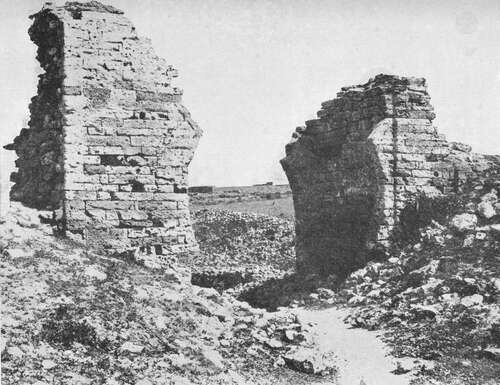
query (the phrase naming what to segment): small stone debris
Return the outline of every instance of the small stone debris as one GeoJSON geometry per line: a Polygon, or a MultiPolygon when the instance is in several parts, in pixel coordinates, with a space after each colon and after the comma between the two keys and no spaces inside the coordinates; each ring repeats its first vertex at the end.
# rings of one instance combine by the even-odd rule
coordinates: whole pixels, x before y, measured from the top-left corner
{"type": "Polygon", "coordinates": [[[84,273],[86,276],[92,279],[95,279],[99,281],[103,281],[107,279],[107,274],[101,270],[98,266],[93,265],[85,268],[84,273]]]}
{"type": "Polygon", "coordinates": [[[135,354],[139,354],[143,352],[144,348],[144,346],[134,344],[134,343],[128,341],[121,345],[121,346],[120,350],[123,352],[135,354]]]}
{"type": "Polygon", "coordinates": [[[33,255],[32,252],[24,250],[25,249],[15,248],[11,248],[6,251],[8,256],[14,259],[21,258],[25,258],[30,257],[33,255]]]}
{"type": "Polygon", "coordinates": [[[335,361],[331,358],[326,357],[316,350],[311,348],[297,348],[282,356],[286,365],[290,368],[304,373],[320,375],[326,375],[332,373],[335,369],[335,361]]]}
{"type": "Polygon", "coordinates": [[[468,213],[464,213],[455,216],[451,219],[450,224],[452,228],[460,232],[462,232],[474,230],[478,222],[478,217],[474,214],[468,213]]]}
{"type": "Polygon", "coordinates": [[[51,360],[43,360],[42,363],[42,367],[46,370],[50,370],[56,367],[57,366],[56,362],[55,362],[51,360]]]}

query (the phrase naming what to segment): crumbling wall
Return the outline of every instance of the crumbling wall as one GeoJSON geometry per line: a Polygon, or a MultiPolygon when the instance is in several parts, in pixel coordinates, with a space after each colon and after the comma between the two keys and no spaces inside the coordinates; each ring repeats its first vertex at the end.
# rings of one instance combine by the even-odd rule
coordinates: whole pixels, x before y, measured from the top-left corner
{"type": "Polygon", "coordinates": [[[323,103],[317,119],[307,121],[305,127],[298,127],[286,149],[286,156],[281,162],[289,180],[293,195],[296,220],[296,250],[298,267],[300,271],[324,274],[334,273],[342,277],[371,260],[380,257],[384,249],[388,246],[401,209],[418,193],[439,194],[459,189],[474,171],[474,162],[468,146],[447,142],[431,123],[435,116],[426,87],[425,79],[379,75],[365,84],[342,88],[335,99],[323,103]]]}
{"type": "Polygon", "coordinates": [[[188,206],[187,183],[188,167],[202,132],[181,102],[181,90],[172,86],[172,80],[178,74],[165,60],[156,56],[149,40],[138,36],[133,25],[120,10],[92,1],[87,3],[69,2],[61,7],[46,6],[42,11],[32,16],[35,20],[29,34],[39,47],[38,57],[45,71],[40,80],[39,91],[32,104],[30,127],[22,131],[11,146],[19,157],[11,198],[39,208],[55,208],[61,230],[77,233],[113,251],[124,251],[132,247],[159,254],[196,249],[196,244],[191,227],[188,206]]]}
{"type": "Polygon", "coordinates": [[[42,209],[52,209],[58,207],[62,198],[63,183],[64,179],[63,174],[62,133],[63,127],[62,88],[64,73],[63,63],[64,59],[64,43],[62,22],[53,14],[43,11],[43,17],[37,17],[29,31],[29,35],[32,41],[38,46],[37,57],[41,67],[45,72],[39,76],[38,89],[37,95],[32,98],[29,108],[30,112],[29,128],[23,128],[12,144],[5,147],[9,149],[15,149],[18,156],[16,163],[18,171],[11,175],[11,181],[15,183],[10,194],[12,200],[20,201],[31,207],[42,209]]]}

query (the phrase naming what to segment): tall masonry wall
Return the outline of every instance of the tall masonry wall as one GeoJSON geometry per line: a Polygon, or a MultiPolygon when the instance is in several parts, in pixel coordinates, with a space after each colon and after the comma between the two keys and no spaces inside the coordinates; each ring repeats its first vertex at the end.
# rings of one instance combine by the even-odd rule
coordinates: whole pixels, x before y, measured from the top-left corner
{"type": "Polygon", "coordinates": [[[298,127],[286,149],[286,156],[281,162],[289,180],[293,195],[296,220],[296,251],[299,271],[344,276],[374,258],[390,244],[391,234],[405,205],[418,193],[437,194],[458,190],[477,167],[469,146],[457,143],[448,143],[431,123],[435,117],[424,79],[379,75],[365,84],[342,88],[335,99],[323,103],[317,119],[307,121],[305,127],[298,127]]]}
{"type": "Polygon", "coordinates": [[[150,40],[138,36],[134,27],[121,11],[94,1],[85,3],[68,2],[63,6],[55,7],[48,4],[32,17],[34,21],[29,31],[30,37],[38,47],[37,58],[45,72],[40,77],[37,94],[30,103],[31,121],[8,148],[16,151],[18,171],[12,175],[13,186],[11,198],[32,207],[54,209],[61,230],[77,233],[116,252],[137,248],[160,255],[197,249],[188,209],[187,181],[188,167],[202,132],[181,102],[181,91],[171,85],[178,72],[153,52],[150,40]]]}

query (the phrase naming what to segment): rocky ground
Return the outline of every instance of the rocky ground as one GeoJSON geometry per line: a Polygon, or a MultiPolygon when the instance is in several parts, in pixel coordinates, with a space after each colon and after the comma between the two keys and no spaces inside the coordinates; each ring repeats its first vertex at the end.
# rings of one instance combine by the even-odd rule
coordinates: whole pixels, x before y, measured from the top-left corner
{"type": "Polygon", "coordinates": [[[332,378],[335,372],[334,362],[324,354],[315,350],[315,333],[310,324],[302,322],[289,308],[273,313],[251,307],[227,294],[220,295],[216,290],[192,285],[190,271],[174,262],[168,267],[159,267],[147,255],[129,260],[106,257],[93,252],[79,241],[53,237],[50,226],[39,223],[38,212],[14,205],[0,225],[0,256],[2,295],[2,384],[135,384],[140,385],[163,384],[296,384],[321,383],[332,378]]]}
{"type": "Polygon", "coordinates": [[[260,214],[235,212],[224,210],[200,210],[193,215],[195,234],[200,246],[200,254],[192,259],[193,283],[203,286],[213,287],[219,290],[226,290],[231,289],[231,293],[240,292],[263,283],[270,279],[282,277],[288,272],[293,271],[295,259],[293,246],[294,242],[294,227],[291,221],[275,217],[260,214]]]}
{"type": "MultiPolygon", "coordinates": [[[[283,274],[274,274],[272,269],[267,270],[269,279],[256,285],[245,281],[231,290],[253,305],[271,310],[284,307],[327,309],[333,307],[350,309],[344,321],[353,327],[378,331],[392,348],[392,354],[401,358],[395,372],[402,374],[410,372],[415,375],[414,382],[470,384],[498,384],[500,376],[500,202],[499,198],[500,184],[498,175],[491,175],[481,180],[471,181],[464,193],[438,197],[421,197],[403,213],[401,226],[393,236],[394,247],[388,251],[385,261],[371,262],[364,268],[353,273],[342,283],[335,277],[297,277],[291,269],[281,270],[283,274]]],[[[241,231],[234,237],[230,237],[225,249],[209,238],[200,238],[200,243],[216,261],[218,252],[239,262],[240,255],[251,255],[253,239],[244,248],[245,231],[241,231]]],[[[258,230],[253,229],[248,236],[249,241],[255,233],[263,236],[270,225],[265,216],[248,216],[226,212],[213,213],[205,212],[196,218],[211,217],[214,228],[226,228],[231,219],[238,217],[253,223],[258,230]]],[[[269,240],[259,251],[266,256],[266,249],[279,250],[280,237],[269,240]]],[[[290,231],[289,236],[283,238],[286,245],[291,245],[294,236],[290,231]]],[[[242,262],[248,272],[252,271],[251,260],[242,262]]],[[[258,267],[267,265],[268,261],[262,260],[258,267]]],[[[216,232],[206,231],[217,239],[216,232]]],[[[281,225],[286,228],[285,220],[281,225]]]]}
{"type": "MultiPolygon", "coordinates": [[[[468,193],[432,199],[421,197],[413,207],[408,207],[402,218],[402,227],[395,237],[396,246],[390,253],[386,261],[369,263],[366,267],[351,274],[335,293],[327,289],[319,289],[308,299],[317,303],[335,303],[350,307],[351,313],[345,320],[355,327],[381,331],[396,356],[409,357],[433,361],[420,367],[420,374],[433,379],[438,383],[457,384],[500,384],[500,202],[498,194],[500,190],[500,179],[496,177],[470,184],[468,193]]],[[[413,362],[399,368],[401,373],[416,369],[413,362]]]]}
{"type": "Polygon", "coordinates": [[[281,218],[220,210],[203,210],[193,214],[201,252],[160,267],[146,255],[124,260],[98,254],[79,241],[53,237],[50,226],[39,222],[39,213],[14,204],[0,227],[0,256],[2,287],[2,379],[5,384],[286,384],[441,384],[497,384],[500,377],[500,212],[498,179],[473,183],[465,194],[436,198],[422,197],[405,211],[400,231],[394,235],[395,246],[384,261],[372,262],[340,283],[337,277],[300,277],[293,273],[293,222],[281,218]]]}

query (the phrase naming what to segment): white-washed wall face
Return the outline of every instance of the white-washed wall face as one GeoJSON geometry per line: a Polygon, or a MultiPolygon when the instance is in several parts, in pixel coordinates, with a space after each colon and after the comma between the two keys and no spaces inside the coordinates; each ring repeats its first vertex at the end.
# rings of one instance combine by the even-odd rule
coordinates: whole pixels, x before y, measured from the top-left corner
{"type": "MultiPolygon", "coordinates": [[[[196,244],[191,227],[188,206],[187,183],[188,167],[202,132],[181,103],[181,91],[171,85],[177,72],[162,59],[156,56],[148,39],[138,37],[132,24],[120,11],[102,5],[78,6],[51,8],[34,15],[35,25],[50,17],[58,20],[58,34],[64,37],[61,48],[62,74],[57,103],[61,116],[57,149],[62,160],[63,194],[57,201],[59,207],[57,215],[64,230],[82,234],[88,239],[113,251],[121,251],[138,248],[158,254],[166,254],[196,249],[196,244]]],[[[50,51],[54,48],[43,41],[44,50],[50,51]]],[[[20,196],[18,200],[26,202],[30,197],[20,196]]]]}
{"type": "Polygon", "coordinates": [[[323,103],[317,119],[306,122],[306,126],[298,128],[286,150],[287,156],[281,161],[293,191],[297,231],[296,250],[299,269],[308,272],[344,275],[363,265],[372,258],[377,257],[389,243],[401,210],[419,193],[440,194],[459,188],[473,171],[468,159],[470,148],[447,142],[443,136],[438,134],[431,122],[435,117],[424,79],[380,75],[363,85],[342,88],[335,99],[323,103]]]}

